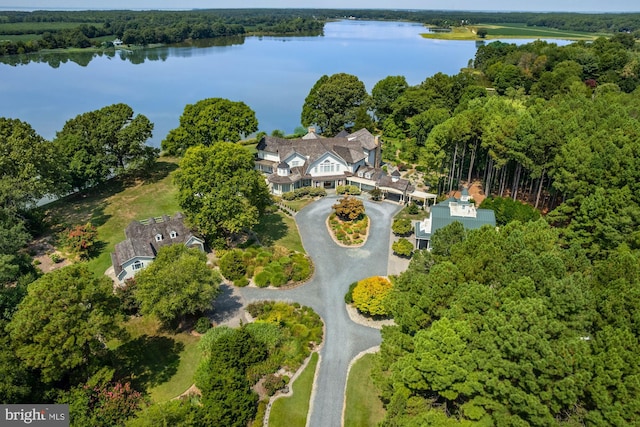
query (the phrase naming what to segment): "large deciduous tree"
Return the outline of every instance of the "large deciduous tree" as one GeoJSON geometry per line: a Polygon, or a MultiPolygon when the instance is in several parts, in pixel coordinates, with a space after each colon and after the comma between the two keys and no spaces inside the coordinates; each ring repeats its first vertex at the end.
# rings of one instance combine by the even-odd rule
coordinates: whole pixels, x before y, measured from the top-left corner
{"type": "Polygon", "coordinates": [[[134,292],[135,297],[139,303],[141,312],[146,315],[154,315],[165,324],[169,325],[184,315],[198,313],[210,308],[214,298],[217,295],[221,277],[206,265],[206,255],[196,249],[190,249],[183,245],[177,244],[161,248],[154,262],[135,276],[136,286],[134,292]]]}
{"type": "Polygon", "coordinates": [[[120,103],[82,114],[66,122],[62,130],[57,133],[55,141],[57,148],[65,158],[70,175],[70,183],[75,188],[86,188],[104,181],[114,174],[118,174],[126,170],[132,170],[144,167],[157,157],[158,150],[144,144],[152,135],[153,125],[146,116],[138,114],[134,117],[133,109],[128,105],[120,103]]]}
{"type": "Polygon", "coordinates": [[[186,106],[180,118],[180,123],[179,127],[170,131],[165,140],[162,141],[162,149],[172,155],[183,155],[189,147],[200,145],[209,146],[221,141],[232,142],[237,142],[244,136],[258,131],[258,123],[254,111],[243,102],[237,102],[222,98],[208,98],[186,106]]]}
{"type": "Polygon", "coordinates": [[[404,76],[389,76],[376,83],[372,90],[371,96],[372,100],[372,105],[375,116],[379,123],[383,123],[386,119],[393,111],[392,105],[398,97],[400,97],[409,86],[404,76]]]}
{"type": "Polygon", "coordinates": [[[117,299],[113,296],[111,282],[105,277],[97,278],[84,265],[76,264],[45,275],[29,286],[27,295],[21,302],[7,327],[17,355],[23,362],[25,366],[40,370],[43,381],[50,382],[60,380],[74,371],[85,376],[98,366],[100,358],[107,352],[106,343],[109,339],[117,336],[119,332],[117,309],[117,299]]]}
{"type": "Polygon", "coordinates": [[[312,88],[305,100],[301,116],[301,121],[304,126],[318,125],[322,133],[334,135],[356,122],[359,110],[368,103],[368,96],[364,84],[355,76],[344,73],[339,73],[331,76],[322,76],[312,88]]]}
{"type": "Polygon", "coordinates": [[[179,188],[179,203],[189,223],[208,239],[225,238],[256,225],[260,216],[270,201],[269,193],[263,177],[255,170],[253,157],[245,148],[232,143],[220,142],[211,147],[199,146],[188,149],[180,163],[180,168],[177,172],[175,180],[179,188]]]}

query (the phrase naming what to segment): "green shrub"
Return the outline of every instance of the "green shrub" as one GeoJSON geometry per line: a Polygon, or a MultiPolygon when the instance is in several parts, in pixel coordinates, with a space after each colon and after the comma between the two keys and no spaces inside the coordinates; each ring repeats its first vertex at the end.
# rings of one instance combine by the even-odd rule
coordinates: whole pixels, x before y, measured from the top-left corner
{"type": "Polygon", "coordinates": [[[409,257],[412,255],[414,247],[412,243],[408,239],[402,238],[392,244],[392,248],[393,252],[400,256],[409,257]]]}
{"type": "Polygon", "coordinates": [[[226,253],[220,260],[219,264],[222,275],[228,279],[234,281],[239,279],[246,274],[246,267],[244,263],[242,250],[236,249],[226,253]]]}
{"type": "Polygon", "coordinates": [[[207,332],[212,326],[211,321],[209,318],[205,317],[200,317],[197,321],[195,327],[196,332],[203,334],[207,332]]]}
{"type": "Polygon", "coordinates": [[[392,225],[392,230],[394,234],[401,236],[405,236],[411,234],[412,230],[412,224],[410,219],[395,219],[392,225]]]}
{"type": "Polygon", "coordinates": [[[286,384],[283,378],[279,375],[273,374],[268,374],[263,381],[263,385],[269,396],[273,396],[276,392],[284,388],[286,384]]]}
{"type": "Polygon", "coordinates": [[[344,300],[346,304],[352,304],[353,302],[353,291],[356,286],[357,286],[358,282],[353,282],[349,287],[348,291],[347,292],[344,297],[344,300]]]}
{"type": "Polygon", "coordinates": [[[267,399],[262,399],[258,404],[257,412],[254,420],[252,424],[251,423],[251,427],[262,427],[264,424],[264,417],[265,417],[268,404],[269,400],[267,399]]]}
{"type": "Polygon", "coordinates": [[[279,287],[286,284],[288,280],[287,276],[282,272],[278,271],[271,275],[270,282],[271,280],[271,285],[276,286],[274,287],[279,287]]]}
{"type": "Polygon", "coordinates": [[[293,192],[286,192],[281,195],[282,199],[287,201],[291,201],[296,199],[297,197],[296,193],[292,191],[293,192]]]}
{"type": "Polygon", "coordinates": [[[51,261],[55,263],[59,263],[63,261],[63,258],[57,253],[52,253],[50,256],[51,261]]]}
{"type": "Polygon", "coordinates": [[[505,225],[512,221],[517,220],[521,222],[535,221],[540,217],[540,213],[536,209],[529,205],[523,203],[519,201],[515,201],[510,198],[492,197],[488,197],[480,204],[480,208],[485,209],[491,209],[495,211],[496,223],[499,227],[505,225]]]}
{"type": "Polygon", "coordinates": [[[234,286],[239,287],[244,287],[248,285],[249,283],[249,279],[246,277],[244,276],[240,278],[233,281],[234,286]]]}
{"type": "Polygon", "coordinates": [[[382,192],[379,188],[375,188],[371,190],[370,189],[369,193],[372,200],[376,201],[380,201],[382,198],[382,192]]]}
{"type": "Polygon", "coordinates": [[[418,214],[420,210],[419,206],[415,203],[411,202],[407,207],[407,213],[411,214],[412,215],[416,215],[418,214]]]}
{"type": "Polygon", "coordinates": [[[254,282],[257,286],[262,288],[265,287],[269,286],[270,282],[271,274],[267,271],[263,271],[257,274],[256,274],[254,278],[254,282]]]}
{"type": "Polygon", "coordinates": [[[355,306],[360,312],[374,316],[383,315],[387,315],[388,311],[386,304],[386,300],[392,289],[392,283],[387,279],[380,276],[374,276],[362,280],[357,283],[352,292],[353,302],[355,306]]]}

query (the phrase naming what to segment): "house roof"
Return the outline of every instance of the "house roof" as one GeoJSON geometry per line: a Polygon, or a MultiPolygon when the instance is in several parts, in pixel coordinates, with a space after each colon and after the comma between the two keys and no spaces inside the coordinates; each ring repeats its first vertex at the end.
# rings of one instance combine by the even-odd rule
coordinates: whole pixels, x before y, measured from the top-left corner
{"type": "Polygon", "coordinates": [[[172,218],[165,214],[161,217],[150,218],[142,221],[133,221],[126,227],[125,232],[126,239],[115,245],[114,253],[111,254],[112,262],[117,276],[122,270],[122,266],[128,261],[137,257],[145,257],[154,258],[161,247],[180,243],[185,244],[193,237],[197,238],[184,223],[184,216],[180,213],[176,213],[172,218]],[[160,237],[160,240],[156,239],[156,235],[160,237]]]}
{"type": "Polygon", "coordinates": [[[309,165],[326,153],[331,152],[349,163],[355,163],[366,158],[363,149],[372,150],[376,148],[375,138],[367,129],[362,129],[346,136],[338,136],[327,138],[318,137],[314,138],[285,139],[271,136],[265,136],[261,139],[256,148],[262,151],[278,154],[280,160],[284,160],[290,157],[292,154],[297,153],[308,159],[309,165]]]}
{"type": "Polygon", "coordinates": [[[432,235],[438,230],[445,227],[450,224],[457,221],[463,224],[466,229],[476,229],[480,228],[484,225],[496,226],[495,211],[488,209],[475,209],[475,215],[463,216],[452,215],[452,210],[450,207],[450,202],[462,206],[470,206],[468,203],[462,202],[454,198],[450,198],[431,207],[431,212],[430,216],[431,226],[430,232],[423,231],[418,222],[415,227],[416,238],[423,240],[430,240],[432,235]]]}

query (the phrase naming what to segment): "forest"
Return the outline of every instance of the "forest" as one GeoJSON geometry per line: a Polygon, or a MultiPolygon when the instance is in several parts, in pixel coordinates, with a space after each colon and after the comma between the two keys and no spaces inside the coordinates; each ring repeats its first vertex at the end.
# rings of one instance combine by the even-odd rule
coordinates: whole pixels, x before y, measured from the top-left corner
{"type": "Polygon", "coordinates": [[[46,11],[21,12],[15,11],[0,12],[0,35],[8,38],[0,37],[0,56],[34,52],[44,49],[71,48],[83,48],[98,46],[117,37],[127,44],[140,45],[177,43],[183,41],[242,35],[296,34],[321,35],[325,21],[350,17],[372,20],[404,20],[443,28],[462,25],[502,23],[515,23],[538,27],[587,32],[624,33],[640,34],[640,15],[636,14],[529,13],[506,13],[430,11],[339,9],[204,9],[189,11],[46,11]]]}

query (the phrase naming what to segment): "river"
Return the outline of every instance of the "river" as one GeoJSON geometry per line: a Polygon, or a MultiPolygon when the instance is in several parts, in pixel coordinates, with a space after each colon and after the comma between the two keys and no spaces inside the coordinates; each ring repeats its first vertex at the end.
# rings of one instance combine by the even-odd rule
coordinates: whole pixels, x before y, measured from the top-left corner
{"type": "Polygon", "coordinates": [[[321,76],[344,72],[358,76],[369,92],[378,81],[390,75],[404,75],[410,85],[415,85],[436,73],[456,74],[475,56],[476,44],[472,41],[448,41],[424,39],[419,34],[426,31],[423,26],[413,23],[345,20],[327,23],[323,35],[310,37],[243,37],[229,40],[228,45],[200,46],[176,46],[137,50],[133,52],[122,51],[73,55],[50,54],[37,56],[39,62],[32,61],[17,65],[0,62],[0,117],[17,118],[27,122],[44,138],[52,140],[67,120],[80,114],[116,103],[127,103],[138,113],[146,115],[155,125],[151,145],[158,146],[172,128],[176,128],[185,105],[208,97],[218,97],[244,102],[256,112],[260,130],[270,133],[276,128],[290,134],[300,123],[300,115],[304,99],[313,85],[321,76]]]}

